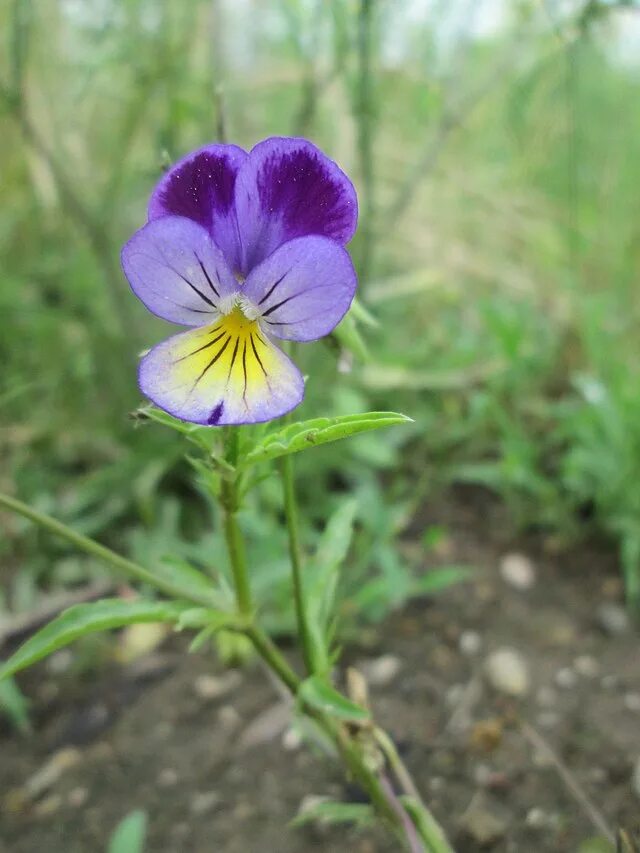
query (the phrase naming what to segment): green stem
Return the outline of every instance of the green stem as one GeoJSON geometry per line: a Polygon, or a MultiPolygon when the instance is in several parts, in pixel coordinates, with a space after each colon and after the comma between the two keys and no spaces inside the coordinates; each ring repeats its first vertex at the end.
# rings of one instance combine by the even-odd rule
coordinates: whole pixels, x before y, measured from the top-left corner
{"type": "Polygon", "coordinates": [[[448,843],[443,831],[422,800],[419,793],[407,768],[400,756],[394,743],[383,729],[375,728],[375,737],[406,796],[410,798],[413,807],[410,814],[422,839],[428,846],[429,853],[452,853],[452,849],[448,843]]]}
{"type": "Polygon", "coordinates": [[[68,527],[52,517],[38,511],[17,499],[0,493],[0,505],[30,520],[40,527],[64,539],[75,547],[105,562],[118,571],[139,581],[153,586],[174,598],[185,599],[206,607],[212,607],[216,602],[205,595],[200,595],[190,590],[184,590],[180,586],[162,578],[147,569],[68,527]]]}
{"type": "Polygon", "coordinates": [[[224,527],[227,546],[232,569],[237,603],[239,611],[243,616],[251,616],[252,610],[251,594],[248,576],[244,544],[237,519],[236,511],[225,507],[224,512],[224,527]]]}
{"type": "Polygon", "coordinates": [[[296,618],[299,638],[302,649],[305,665],[309,673],[314,672],[314,664],[309,626],[308,622],[302,574],[303,568],[299,532],[298,517],[294,478],[293,461],[291,455],[285,455],[281,461],[281,471],[283,483],[283,495],[285,515],[287,526],[296,618]]]}
{"type": "Polygon", "coordinates": [[[242,534],[238,523],[237,514],[239,507],[239,476],[235,470],[238,461],[240,446],[240,437],[238,428],[230,427],[224,429],[225,455],[225,461],[234,468],[234,473],[222,480],[221,502],[224,514],[224,530],[233,576],[237,604],[240,614],[252,618],[252,603],[245,549],[242,534]]]}
{"type": "MultiPolygon", "coordinates": [[[[251,597],[243,540],[236,515],[239,508],[240,494],[238,473],[223,478],[221,500],[224,513],[224,525],[239,612],[247,618],[247,624],[242,630],[252,643],[255,650],[269,668],[296,698],[302,682],[275,644],[253,621],[251,597]]],[[[350,773],[366,792],[379,815],[403,842],[407,841],[407,831],[387,793],[377,770],[368,765],[365,750],[344,726],[327,715],[312,708],[305,708],[306,712],[316,720],[336,745],[350,773]]],[[[313,663],[302,581],[302,560],[299,535],[293,471],[290,457],[285,456],[282,462],[282,471],[285,512],[287,523],[296,612],[299,634],[307,670],[313,672],[313,663]]],[[[226,462],[236,469],[240,453],[238,429],[227,428],[224,433],[226,462]]],[[[421,825],[415,822],[417,831],[431,822],[437,826],[417,796],[411,798],[420,812],[421,825]]],[[[451,853],[443,839],[443,845],[437,846],[426,837],[431,853],[451,853]]],[[[415,795],[413,783],[404,786],[415,795]]],[[[382,741],[389,748],[390,740],[385,735],[382,741]]],[[[392,754],[397,757],[397,753],[391,743],[392,754]]],[[[408,773],[403,767],[406,778],[408,773]]]]}
{"type": "Polygon", "coordinates": [[[301,680],[290,666],[285,658],[266,634],[255,625],[249,625],[244,633],[251,641],[255,649],[267,665],[272,669],[285,685],[290,692],[295,696],[301,684],[301,680]]]}

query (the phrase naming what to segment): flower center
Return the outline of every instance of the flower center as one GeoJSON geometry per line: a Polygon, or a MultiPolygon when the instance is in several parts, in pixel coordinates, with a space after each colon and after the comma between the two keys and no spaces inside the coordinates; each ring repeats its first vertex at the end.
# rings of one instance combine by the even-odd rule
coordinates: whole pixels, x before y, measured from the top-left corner
{"type": "Polygon", "coordinates": [[[235,293],[224,297],[219,303],[218,308],[223,317],[230,317],[235,314],[251,322],[255,321],[260,315],[259,309],[248,299],[241,293],[235,293]]]}
{"type": "Polygon", "coordinates": [[[242,304],[236,301],[224,315],[220,319],[216,325],[221,326],[224,331],[233,338],[244,338],[257,329],[258,325],[255,319],[247,317],[244,312],[242,304]]]}

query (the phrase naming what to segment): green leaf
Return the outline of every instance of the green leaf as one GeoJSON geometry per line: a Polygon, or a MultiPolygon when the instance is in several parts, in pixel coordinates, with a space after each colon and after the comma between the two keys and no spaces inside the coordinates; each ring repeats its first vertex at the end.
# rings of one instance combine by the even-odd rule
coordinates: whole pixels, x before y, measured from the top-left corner
{"type": "Polygon", "coordinates": [[[68,609],[26,641],[0,668],[0,680],[12,675],[87,634],[137,623],[150,622],[176,622],[186,605],[174,602],[151,601],[145,600],[104,599],[93,603],[76,605],[68,609]]]}
{"type": "Polygon", "coordinates": [[[244,458],[244,465],[255,464],[304,450],[308,448],[342,439],[354,435],[386,427],[404,423],[412,423],[411,419],[401,414],[390,412],[371,412],[363,414],[347,415],[330,418],[319,418],[292,424],[269,434],[252,449],[244,458]]]}
{"type": "Polygon", "coordinates": [[[8,718],[14,727],[22,734],[28,734],[31,730],[31,726],[28,713],[28,701],[21,691],[13,678],[7,678],[4,680],[0,681],[0,708],[8,718]]]}
{"type": "Polygon", "coordinates": [[[190,598],[209,599],[213,607],[221,605],[222,601],[219,593],[214,586],[212,579],[192,566],[185,560],[175,557],[165,557],[154,565],[154,574],[159,578],[171,584],[182,591],[185,597],[190,598]]]}
{"type": "MultiPolygon", "coordinates": [[[[602,836],[594,836],[581,842],[576,853],[616,853],[616,848],[609,840],[602,836]]],[[[620,848],[622,853],[624,853],[624,848],[620,848]]]]}
{"type": "Polygon", "coordinates": [[[147,826],[147,816],[145,812],[140,810],[135,810],[129,814],[119,823],[111,837],[108,848],[108,853],[143,853],[147,826]]]}
{"type": "Polygon", "coordinates": [[[430,570],[423,576],[414,580],[412,584],[411,591],[411,595],[428,595],[438,592],[458,583],[468,580],[472,574],[470,567],[460,566],[446,566],[430,570]]]}
{"type": "Polygon", "coordinates": [[[179,616],[176,623],[176,630],[181,631],[185,629],[192,629],[210,627],[221,628],[236,624],[238,620],[237,614],[218,610],[197,607],[185,609],[179,616]]]}
{"type": "Polygon", "coordinates": [[[341,720],[363,723],[370,721],[370,715],[367,710],[351,701],[341,694],[330,684],[319,676],[311,676],[302,683],[298,691],[298,698],[308,706],[341,720]]]}
{"type": "Polygon", "coordinates": [[[355,318],[349,312],[334,330],[333,335],[338,340],[342,347],[352,353],[359,361],[364,362],[368,361],[369,355],[366,344],[358,328],[355,318]]]}
{"type": "Polygon", "coordinates": [[[349,311],[349,315],[352,315],[356,321],[374,329],[378,328],[380,324],[376,317],[368,310],[357,297],[353,301],[349,311]]]}
{"type": "Polygon", "coordinates": [[[307,569],[306,575],[309,580],[306,587],[307,614],[315,671],[326,672],[331,668],[328,632],[329,623],[332,615],[340,567],[348,552],[353,532],[353,525],[357,504],[357,500],[349,500],[340,506],[330,518],[321,537],[315,554],[307,569]]]}
{"type": "Polygon", "coordinates": [[[345,803],[328,800],[321,800],[306,808],[291,821],[291,826],[300,826],[315,821],[330,824],[355,823],[359,826],[364,826],[375,822],[375,813],[371,805],[362,803],[345,803]]]}

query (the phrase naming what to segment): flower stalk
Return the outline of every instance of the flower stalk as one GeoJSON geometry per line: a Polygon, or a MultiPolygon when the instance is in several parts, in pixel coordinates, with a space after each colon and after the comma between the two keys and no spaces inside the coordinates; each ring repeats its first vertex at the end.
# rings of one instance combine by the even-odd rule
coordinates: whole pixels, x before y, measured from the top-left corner
{"type": "MultiPolygon", "coordinates": [[[[313,718],[334,743],[349,774],[365,791],[379,816],[411,853],[452,853],[442,831],[420,798],[416,788],[393,743],[387,734],[377,728],[353,731],[327,713],[312,707],[305,707],[305,712],[313,718]],[[385,764],[393,771],[402,791],[411,801],[411,809],[397,796],[384,772],[385,764]],[[375,761],[370,760],[372,749],[377,755],[375,761]]],[[[224,515],[224,528],[239,614],[246,622],[243,632],[251,642],[257,654],[294,697],[298,698],[303,682],[274,643],[255,623],[243,537],[237,518],[241,496],[236,470],[240,454],[239,429],[232,427],[224,429],[225,461],[234,468],[234,473],[223,478],[220,498],[224,515]]],[[[301,648],[307,673],[314,673],[313,646],[309,629],[302,574],[303,564],[300,541],[293,465],[290,455],[285,455],[281,462],[285,516],[287,525],[296,617],[301,648]]]]}
{"type": "Polygon", "coordinates": [[[315,669],[312,645],[307,615],[302,573],[303,569],[299,530],[293,463],[291,455],[285,455],[281,461],[281,473],[283,485],[283,495],[285,516],[287,528],[297,628],[303,657],[307,671],[311,674],[315,669]]]}

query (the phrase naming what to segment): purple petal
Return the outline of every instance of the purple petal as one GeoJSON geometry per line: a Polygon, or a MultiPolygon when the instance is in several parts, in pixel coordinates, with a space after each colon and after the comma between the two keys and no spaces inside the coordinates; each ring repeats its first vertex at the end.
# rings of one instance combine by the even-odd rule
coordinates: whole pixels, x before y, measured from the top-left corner
{"type": "Polygon", "coordinates": [[[241,301],[249,316],[258,318],[262,326],[272,335],[279,338],[301,341],[315,340],[328,334],[338,323],[347,311],[354,297],[357,281],[352,262],[346,250],[329,238],[312,236],[295,239],[283,245],[251,272],[242,289],[241,301]]]}
{"type": "Polygon", "coordinates": [[[168,216],[150,222],[136,233],[124,246],[121,257],[123,270],[134,292],[150,311],[163,319],[184,325],[197,326],[210,322],[219,313],[220,301],[237,291],[238,284],[227,265],[222,253],[204,228],[187,218],[168,216]]]}
{"type": "Polygon", "coordinates": [[[210,425],[226,425],[263,422],[281,416],[299,404],[304,396],[304,381],[299,371],[286,355],[267,338],[255,322],[248,321],[237,310],[206,327],[190,330],[172,337],[152,349],[141,361],[139,371],[140,390],[162,409],[183,420],[210,425]]]}
{"type": "Polygon", "coordinates": [[[148,212],[149,220],[168,215],[178,215],[194,220],[208,231],[225,255],[233,271],[240,270],[240,247],[234,202],[234,195],[237,173],[248,157],[245,151],[234,145],[215,144],[200,149],[188,155],[171,168],[157,185],[150,200],[148,212]]]}
{"type": "Polygon", "coordinates": [[[310,235],[322,235],[344,244],[353,236],[357,222],[357,197],[351,181],[338,166],[311,143],[304,139],[275,137],[261,142],[253,148],[239,174],[236,185],[236,209],[241,232],[242,250],[242,271],[246,274],[281,245],[295,238],[310,235]]]}

